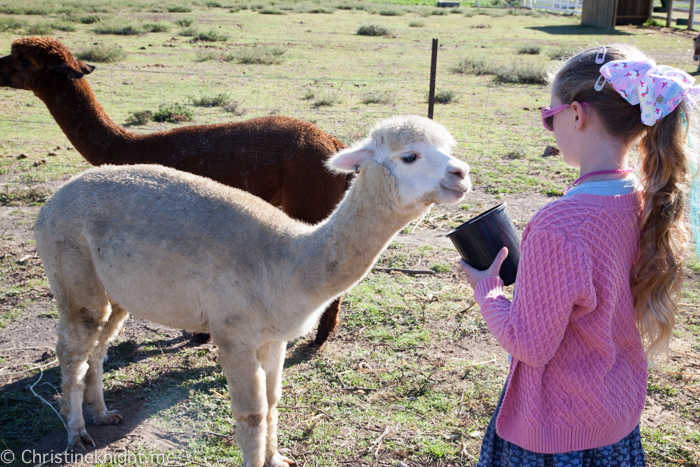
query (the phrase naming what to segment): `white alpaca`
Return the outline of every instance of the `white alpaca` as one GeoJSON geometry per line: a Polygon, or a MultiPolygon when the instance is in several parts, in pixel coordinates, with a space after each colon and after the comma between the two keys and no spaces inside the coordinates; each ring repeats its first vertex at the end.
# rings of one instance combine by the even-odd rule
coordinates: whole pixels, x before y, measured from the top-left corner
{"type": "Polygon", "coordinates": [[[97,423],[114,424],[123,418],[115,411],[106,410],[102,390],[102,364],[110,340],[115,336],[128,313],[177,328],[210,333],[219,350],[219,361],[227,378],[236,425],[236,436],[246,467],[280,467],[292,462],[277,453],[277,402],[281,394],[281,378],[286,342],[308,333],[328,303],[360,281],[395,234],[409,222],[425,213],[432,203],[457,203],[470,188],[468,165],[448,155],[455,140],[441,125],[421,117],[393,117],[375,127],[368,138],[332,157],[328,165],[340,172],[358,171],[359,175],[332,216],[314,227],[292,219],[257,197],[204,178],[155,165],[105,166],[88,171],[60,188],[41,210],[35,228],[36,243],[60,311],[57,352],[62,372],[62,411],[68,421],[68,446],[94,443],[86,431],[82,411],[83,399],[90,407],[97,423]]]}

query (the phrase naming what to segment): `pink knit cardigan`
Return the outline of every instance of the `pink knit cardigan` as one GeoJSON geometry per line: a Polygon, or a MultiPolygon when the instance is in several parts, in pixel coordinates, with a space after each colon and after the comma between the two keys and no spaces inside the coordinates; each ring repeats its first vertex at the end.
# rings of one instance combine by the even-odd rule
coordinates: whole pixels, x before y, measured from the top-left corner
{"type": "Polygon", "coordinates": [[[646,396],[647,365],[640,335],[636,326],[630,283],[631,270],[638,251],[639,229],[639,197],[635,193],[617,196],[575,194],[550,203],[533,216],[523,232],[519,268],[512,304],[503,294],[502,279],[489,276],[478,283],[474,295],[489,330],[512,357],[507,387],[496,425],[499,436],[525,449],[540,453],[559,453],[596,448],[616,443],[630,433],[639,423],[646,396]]]}

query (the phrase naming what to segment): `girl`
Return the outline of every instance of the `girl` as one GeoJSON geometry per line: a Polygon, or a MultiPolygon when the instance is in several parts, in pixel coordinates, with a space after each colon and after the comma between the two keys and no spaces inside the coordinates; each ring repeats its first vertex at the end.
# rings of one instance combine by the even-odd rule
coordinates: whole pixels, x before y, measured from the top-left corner
{"type": "Polygon", "coordinates": [[[677,69],[659,66],[637,49],[625,44],[586,50],[569,59],[552,80],[551,107],[542,108],[543,125],[553,133],[566,163],[580,169],[580,177],[562,198],[545,206],[530,220],[523,233],[519,271],[512,303],[504,297],[498,272],[508,250],[502,250],[488,271],[478,271],[461,262],[489,330],[511,355],[510,373],[484,439],[478,466],[590,466],[631,467],[645,465],[638,424],[646,397],[647,363],[669,345],[689,236],[684,214],[688,181],[691,177],[692,156],[688,144],[692,117],[690,112],[700,92],[691,86],[694,79],[677,69]],[[640,186],[629,173],[628,149],[640,138],[640,186]]]}

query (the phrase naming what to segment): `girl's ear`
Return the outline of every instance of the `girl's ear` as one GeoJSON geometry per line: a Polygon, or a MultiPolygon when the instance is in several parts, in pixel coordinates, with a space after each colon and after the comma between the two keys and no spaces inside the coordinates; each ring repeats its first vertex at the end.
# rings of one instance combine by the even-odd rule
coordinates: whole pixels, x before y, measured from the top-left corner
{"type": "Polygon", "coordinates": [[[338,172],[358,172],[365,167],[375,159],[377,154],[375,142],[370,139],[364,141],[349,148],[344,149],[332,156],[327,163],[328,167],[338,172]]]}
{"type": "Polygon", "coordinates": [[[589,120],[589,114],[590,110],[588,106],[583,106],[579,101],[575,101],[571,104],[571,108],[574,112],[574,125],[575,129],[580,130],[585,123],[589,120]]]}

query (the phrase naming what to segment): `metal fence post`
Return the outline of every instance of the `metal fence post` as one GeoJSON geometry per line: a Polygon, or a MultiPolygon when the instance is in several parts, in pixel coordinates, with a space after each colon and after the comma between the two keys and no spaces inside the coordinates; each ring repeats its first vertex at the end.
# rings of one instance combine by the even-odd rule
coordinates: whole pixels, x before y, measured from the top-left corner
{"type": "Polygon", "coordinates": [[[434,103],[435,95],[436,68],[437,61],[438,43],[438,39],[433,37],[432,42],[431,67],[430,76],[429,101],[428,116],[429,120],[433,118],[434,103]]]}
{"type": "Polygon", "coordinates": [[[668,0],[667,5],[668,10],[667,11],[666,27],[671,27],[672,18],[673,6],[673,0],[668,0]]]}

